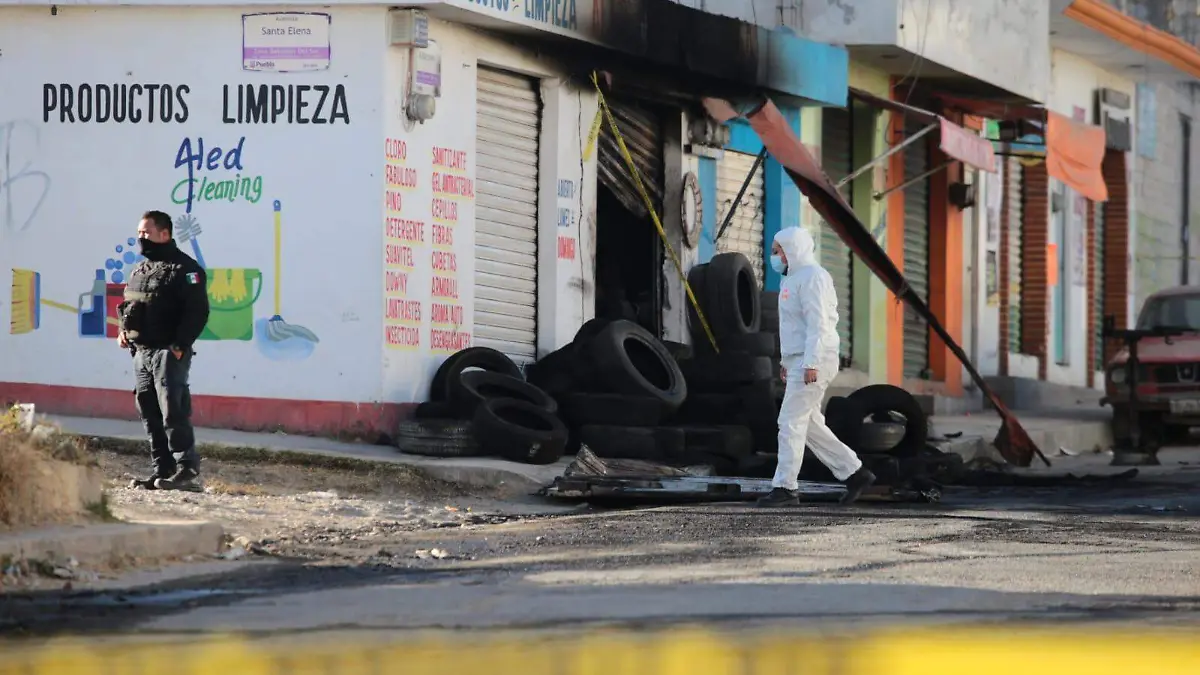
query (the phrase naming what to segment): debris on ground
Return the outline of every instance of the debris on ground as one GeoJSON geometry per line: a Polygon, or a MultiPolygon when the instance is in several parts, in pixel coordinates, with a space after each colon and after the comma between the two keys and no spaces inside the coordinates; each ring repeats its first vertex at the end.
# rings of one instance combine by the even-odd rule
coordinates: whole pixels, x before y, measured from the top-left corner
{"type": "Polygon", "coordinates": [[[353,471],[271,464],[202,460],[203,493],[124,489],[130,475],[139,475],[148,459],[100,451],[97,458],[111,489],[111,509],[117,517],[130,520],[206,520],[221,523],[231,536],[219,559],[242,560],[261,557],[391,564],[396,560],[388,551],[403,550],[407,534],[422,531],[454,530],[542,517],[557,510],[537,502],[505,501],[469,492],[460,486],[431,480],[405,467],[353,471]]]}

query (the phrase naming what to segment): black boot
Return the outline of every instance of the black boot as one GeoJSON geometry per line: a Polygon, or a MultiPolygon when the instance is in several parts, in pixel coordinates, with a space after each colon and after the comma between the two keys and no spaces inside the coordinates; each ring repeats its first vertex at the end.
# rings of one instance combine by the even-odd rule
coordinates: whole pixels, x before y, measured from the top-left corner
{"type": "Polygon", "coordinates": [[[174,475],[169,478],[160,478],[155,481],[155,488],[162,490],[172,490],[196,492],[202,492],[203,490],[198,482],[199,472],[190,467],[184,466],[178,469],[174,475]]]}
{"type": "Polygon", "coordinates": [[[757,500],[757,506],[766,508],[796,506],[799,504],[799,492],[778,487],[775,487],[767,494],[757,500]]]}
{"type": "Polygon", "coordinates": [[[876,476],[870,471],[866,467],[862,467],[848,478],[845,480],[846,492],[840,500],[840,503],[847,504],[857,501],[862,495],[864,491],[874,484],[876,476]]]}

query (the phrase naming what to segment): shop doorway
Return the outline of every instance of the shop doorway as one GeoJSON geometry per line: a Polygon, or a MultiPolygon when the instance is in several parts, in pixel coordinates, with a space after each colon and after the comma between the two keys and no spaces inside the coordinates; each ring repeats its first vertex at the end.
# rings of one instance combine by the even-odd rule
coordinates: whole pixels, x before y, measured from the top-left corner
{"type": "Polygon", "coordinates": [[[611,189],[602,183],[598,186],[597,207],[596,282],[596,317],[610,319],[625,319],[634,321],[656,335],[661,335],[661,277],[663,253],[661,242],[650,218],[629,211],[611,189]]]}
{"type": "MultiPolygon", "coordinates": [[[[641,194],[638,190],[614,136],[606,125],[602,129],[599,140],[598,170],[595,315],[600,318],[632,320],[661,338],[663,329],[663,246],[641,194]]],[[[609,104],[625,142],[657,213],[662,214],[663,176],[663,118],[660,112],[647,106],[610,99],[609,104]]]]}

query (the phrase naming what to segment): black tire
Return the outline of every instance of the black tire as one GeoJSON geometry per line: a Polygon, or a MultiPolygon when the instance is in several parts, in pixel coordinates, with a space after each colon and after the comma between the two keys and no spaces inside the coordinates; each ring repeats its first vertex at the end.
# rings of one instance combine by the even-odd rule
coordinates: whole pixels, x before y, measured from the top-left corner
{"type": "Polygon", "coordinates": [[[657,398],[645,396],[630,396],[618,394],[571,393],[561,397],[561,416],[569,426],[576,427],[591,425],[630,427],[652,427],[660,424],[665,412],[662,401],[657,398]]]}
{"type": "Polygon", "coordinates": [[[743,422],[743,402],[736,394],[724,393],[690,393],[687,399],[672,417],[675,423],[687,425],[720,424],[738,424],[743,422]]]}
{"type": "Polygon", "coordinates": [[[847,397],[835,396],[828,400],[824,413],[827,425],[837,438],[854,450],[859,451],[859,436],[867,413],[858,401],[847,397]]]}
{"type": "Polygon", "coordinates": [[[736,460],[754,454],[753,443],[753,435],[748,427],[737,425],[728,425],[710,426],[684,426],[679,428],[683,430],[685,441],[685,462],[693,463],[692,458],[698,456],[718,456],[736,460]]]}
{"type": "Polygon", "coordinates": [[[685,456],[685,435],[681,429],[666,427],[636,427],[613,425],[587,425],[580,428],[579,435],[581,443],[586,446],[599,457],[615,459],[632,459],[670,464],[679,462],[685,456]]]}
{"type": "Polygon", "coordinates": [[[663,341],[663,345],[676,361],[684,361],[693,358],[694,354],[693,346],[687,344],[669,341],[663,341]]]}
{"type": "Polygon", "coordinates": [[[413,417],[417,420],[444,420],[455,419],[453,407],[449,402],[443,401],[429,401],[418,404],[414,411],[413,417]]]}
{"type": "Polygon", "coordinates": [[[733,386],[772,379],[773,367],[771,359],[738,352],[724,352],[719,355],[700,357],[685,362],[684,373],[689,385],[698,391],[726,392],[733,386]]]}
{"type": "Polygon", "coordinates": [[[761,298],[751,263],[745,256],[739,253],[716,254],[710,261],[706,273],[706,293],[705,308],[710,315],[710,323],[719,340],[732,335],[757,332],[761,325],[761,298]]]}
{"type": "Polygon", "coordinates": [[[613,319],[603,318],[594,318],[585,322],[577,332],[572,342],[577,345],[585,345],[605,328],[615,321],[613,319]]]}
{"type": "Polygon", "coordinates": [[[867,386],[852,393],[848,398],[859,405],[864,415],[858,419],[890,412],[900,413],[905,419],[906,433],[900,443],[887,454],[899,456],[916,456],[926,445],[928,438],[928,420],[917,399],[905,390],[892,385],[879,384],[867,386]]]}
{"type": "Polygon", "coordinates": [[[586,370],[580,362],[578,346],[572,343],[547,355],[529,367],[526,380],[541,389],[549,395],[556,398],[573,391],[586,390],[590,385],[586,376],[586,370]]]}
{"type": "Polygon", "coordinates": [[[778,425],[770,426],[755,426],[750,428],[753,440],[753,448],[756,453],[771,454],[776,454],[778,450],[778,425]]]}
{"type": "Polygon", "coordinates": [[[496,350],[484,347],[470,347],[448,357],[436,370],[431,382],[429,401],[448,401],[452,399],[452,389],[459,380],[459,375],[467,369],[478,369],[505,374],[518,378],[523,377],[520,368],[504,354],[496,350]]]}
{"type": "Polygon", "coordinates": [[[778,291],[763,291],[760,295],[761,317],[761,323],[759,331],[768,333],[779,333],[778,291]]]}
{"type": "Polygon", "coordinates": [[[662,344],[647,331],[636,324],[628,321],[617,321],[605,327],[589,344],[589,350],[599,381],[613,393],[635,396],[651,396],[659,399],[670,411],[678,408],[686,398],[687,386],[679,365],[662,344]]]}
{"type": "Polygon", "coordinates": [[[476,409],[473,426],[476,440],[483,451],[512,461],[539,465],[552,464],[563,456],[569,433],[564,424],[555,416],[540,406],[520,400],[498,398],[486,400],[476,409]]]}
{"type": "Polygon", "coordinates": [[[460,419],[472,419],[478,406],[488,399],[501,398],[521,400],[543,408],[552,414],[557,414],[558,406],[555,400],[542,390],[536,386],[517,378],[502,374],[485,371],[469,371],[461,374],[459,386],[452,387],[453,399],[451,403],[456,416],[460,419]]]}
{"type": "Polygon", "coordinates": [[[728,336],[719,343],[722,354],[729,352],[742,352],[757,356],[772,357],[776,352],[778,340],[776,334],[764,332],[747,333],[728,336]]]}
{"type": "Polygon", "coordinates": [[[769,379],[759,381],[740,386],[737,390],[736,394],[741,403],[743,423],[753,427],[769,427],[777,425],[778,411],[775,405],[775,383],[769,379]]]}
{"type": "Polygon", "coordinates": [[[458,420],[407,420],[400,423],[393,437],[397,449],[407,454],[431,457],[463,457],[480,456],[485,454],[472,432],[472,424],[458,420]]]}
{"type": "MultiPolygon", "coordinates": [[[[692,267],[687,276],[688,284],[691,288],[710,328],[712,320],[710,306],[707,300],[708,288],[708,264],[697,264],[692,267]]],[[[691,302],[685,295],[689,333],[692,339],[693,353],[698,354],[713,353],[712,345],[702,323],[691,302]]]]}

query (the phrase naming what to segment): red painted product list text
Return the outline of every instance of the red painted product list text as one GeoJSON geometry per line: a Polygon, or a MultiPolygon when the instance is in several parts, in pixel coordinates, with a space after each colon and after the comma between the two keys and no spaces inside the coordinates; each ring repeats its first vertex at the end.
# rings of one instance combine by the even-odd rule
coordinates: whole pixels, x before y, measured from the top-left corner
{"type": "Polygon", "coordinates": [[[455,248],[455,231],[462,211],[475,197],[474,181],[470,175],[468,155],[465,151],[435,146],[432,150],[431,203],[432,235],[431,270],[430,345],[433,352],[452,353],[471,346],[471,333],[464,328],[464,310],[460,298],[458,257],[455,248]]]}
{"type": "Polygon", "coordinates": [[[398,139],[387,139],[385,143],[385,188],[384,203],[386,212],[383,225],[384,243],[384,343],[390,349],[416,349],[421,347],[422,324],[426,317],[425,305],[418,299],[413,299],[409,292],[410,277],[415,273],[426,249],[428,224],[424,221],[406,217],[404,192],[416,188],[418,175],[416,170],[407,166],[407,143],[398,139]]]}

